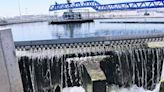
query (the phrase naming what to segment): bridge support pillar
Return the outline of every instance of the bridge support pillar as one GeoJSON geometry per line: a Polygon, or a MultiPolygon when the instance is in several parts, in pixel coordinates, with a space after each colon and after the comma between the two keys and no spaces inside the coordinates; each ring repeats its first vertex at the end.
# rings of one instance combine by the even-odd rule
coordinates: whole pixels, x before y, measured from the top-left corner
{"type": "Polygon", "coordinates": [[[12,38],[12,34],[10,29],[6,29],[8,30],[0,30],[0,91],[3,92],[23,92],[23,90],[21,78],[19,69],[17,60],[16,59],[15,48],[14,43],[12,38]]]}

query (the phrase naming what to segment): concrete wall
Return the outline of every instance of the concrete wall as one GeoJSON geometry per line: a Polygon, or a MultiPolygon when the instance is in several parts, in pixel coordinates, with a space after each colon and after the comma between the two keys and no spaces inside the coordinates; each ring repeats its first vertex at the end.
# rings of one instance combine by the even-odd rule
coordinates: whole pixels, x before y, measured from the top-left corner
{"type": "Polygon", "coordinates": [[[164,81],[164,62],[163,64],[163,69],[162,67],[163,71],[162,69],[161,81],[164,81]]]}
{"type": "Polygon", "coordinates": [[[160,92],[164,92],[164,61],[163,63],[163,67],[162,70],[163,68],[162,72],[161,79],[160,92]]]}
{"type": "Polygon", "coordinates": [[[19,69],[17,60],[16,59],[15,49],[12,37],[12,34],[10,29],[6,29],[8,30],[0,30],[0,92],[23,92],[23,90],[21,78],[19,69]]]}

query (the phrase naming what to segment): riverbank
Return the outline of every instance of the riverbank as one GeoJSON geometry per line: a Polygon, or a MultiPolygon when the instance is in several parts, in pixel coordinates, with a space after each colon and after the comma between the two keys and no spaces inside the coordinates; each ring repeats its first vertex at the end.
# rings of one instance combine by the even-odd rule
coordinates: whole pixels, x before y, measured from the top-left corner
{"type": "Polygon", "coordinates": [[[154,21],[156,22],[150,21],[117,21],[115,22],[99,22],[102,23],[129,23],[129,24],[133,23],[138,24],[136,23],[141,24],[164,24],[164,20],[163,22],[154,21]]]}
{"type": "MultiPolygon", "coordinates": [[[[109,21],[102,21],[99,23],[156,23],[163,24],[164,22],[164,21],[158,21],[158,20],[163,19],[164,19],[164,17],[160,16],[156,17],[158,16],[154,17],[150,16],[145,16],[135,17],[137,16],[129,17],[124,17],[126,16],[122,17],[121,16],[119,17],[105,17],[93,18],[91,19],[96,20],[105,19],[103,20],[108,19],[112,19],[109,21]],[[149,22],[149,19],[158,19],[157,21],[152,21],[150,20],[149,22]],[[131,21],[121,21],[121,19],[123,19],[125,20],[126,19],[131,21]],[[116,21],[112,20],[114,19],[119,19],[116,21]],[[134,19],[137,19],[137,21],[132,20],[134,19]]],[[[44,16],[46,17],[37,18],[39,17],[29,18],[21,18],[11,19],[7,19],[4,21],[0,21],[0,26],[4,26],[8,25],[19,24],[30,23],[43,22],[47,22],[51,20],[55,20],[54,21],[56,20],[51,16],[44,16]]]]}
{"type": "Polygon", "coordinates": [[[100,23],[112,23],[121,24],[119,23],[127,24],[125,23],[132,24],[164,24],[164,17],[131,17],[127,18],[121,18],[113,19],[115,18],[106,20],[105,19],[100,21],[100,23]]]}
{"type": "Polygon", "coordinates": [[[4,26],[8,25],[19,24],[31,23],[42,22],[46,22],[48,20],[36,20],[32,21],[23,21],[15,22],[11,22],[7,23],[9,22],[5,23],[0,23],[0,26],[4,26]]]}
{"type": "Polygon", "coordinates": [[[124,16],[120,17],[122,16],[118,17],[107,17],[95,18],[93,19],[129,19],[142,18],[164,18],[163,16],[127,16],[129,17],[124,16]]]}
{"type": "Polygon", "coordinates": [[[49,21],[47,20],[51,19],[52,16],[46,15],[26,15],[22,16],[18,16],[9,18],[6,18],[0,19],[0,26],[4,26],[8,25],[17,24],[29,23],[44,22],[49,21]]]}

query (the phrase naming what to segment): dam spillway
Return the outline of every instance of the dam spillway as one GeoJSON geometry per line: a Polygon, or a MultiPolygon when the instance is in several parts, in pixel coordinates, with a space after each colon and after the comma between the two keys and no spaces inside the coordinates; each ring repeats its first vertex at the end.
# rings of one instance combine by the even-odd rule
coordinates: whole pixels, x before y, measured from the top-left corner
{"type": "Polygon", "coordinates": [[[37,41],[19,42],[15,42],[16,48],[16,53],[18,58],[24,89],[25,92],[61,92],[64,88],[77,86],[78,87],[80,86],[84,88],[86,92],[100,92],[100,90],[103,92],[109,92],[111,86],[114,85],[127,88],[133,85],[137,85],[138,87],[142,87],[148,90],[154,90],[156,86],[160,80],[163,62],[164,58],[163,53],[164,55],[164,49],[160,47],[150,47],[148,43],[158,42],[162,42],[164,39],[164,34],[155,34],[153,35],[143,36],[125,37],[127,36],[121,37],[101,37],[77,39],[61,39],[57,40],[37,41]]]}

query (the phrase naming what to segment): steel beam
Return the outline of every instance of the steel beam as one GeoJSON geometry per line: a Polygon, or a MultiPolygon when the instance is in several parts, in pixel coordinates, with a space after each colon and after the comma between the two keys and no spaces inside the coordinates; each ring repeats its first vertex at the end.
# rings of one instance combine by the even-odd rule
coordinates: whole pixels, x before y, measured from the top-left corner
{"type": "Polygon", "coordinates": [[[77,2],[72,3],[68,4],[67,3],[63,4],[59,4],[53,5],[50,6],[49,11],[62,10],[68,9],[81,8],[85,8],[90,7],[97,11],[106,11],[121,10],[131,10],[138,9],[153,8],[163,8],[164,6],[164,0],[158,0],[154,1],[148,1],[132,2],[121,3],[111,4],[103,4],[105,5],[98,3],[100,2],[95,1],[91,1],[77,2]]]}

